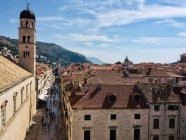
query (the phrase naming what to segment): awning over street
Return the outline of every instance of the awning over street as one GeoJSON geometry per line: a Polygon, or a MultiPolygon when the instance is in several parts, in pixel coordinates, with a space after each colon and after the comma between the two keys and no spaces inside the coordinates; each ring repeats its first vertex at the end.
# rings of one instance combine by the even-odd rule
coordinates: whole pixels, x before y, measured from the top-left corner
{"type": "Polygon", "coordinates": [[[49,95],[47,95],[42,93],[41,92],[38,96],[39,99],[45,101],[47,101],[49,95]]]}
{"type": "Polygon", "coordinates": [[[48,79],[40,94],[38,96],[39,99],[45,101],[47,101],[48,96],[50,96],[48,93],[48,92],[52,85],[54,81],[54,77],[52,77],[54,75],[50,75],[52,76],[48,78],[48,79]]]}

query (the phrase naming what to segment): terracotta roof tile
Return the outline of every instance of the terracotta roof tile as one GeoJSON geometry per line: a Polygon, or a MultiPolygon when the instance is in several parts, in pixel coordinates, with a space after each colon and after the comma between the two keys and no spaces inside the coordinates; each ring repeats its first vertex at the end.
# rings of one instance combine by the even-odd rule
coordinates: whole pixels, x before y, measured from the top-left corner
{"type": "Polygon", "coordinates": [[[156,68],[149,68],[146,72],[147,76],[150,77],[170,77],[166,72],[165,70],[156,68]]]}
{"type": "Polygon", "coordinates": [[[165,103],[172,102],[180,102],[179,96],[173,92],[173,91],[170,85],[169,84],[157,83],[138,83],[138,85],[137,85],[139,89],[144,95],[148,102],[152,103],[163,102],[167,102],[165,103]]]}
{"type": "Polygon", "coordinates": [[[101,109],[106,109],[111,108],[109,109],[116,108],[146,108],[147,106],[143,97],[143,95],[140,95],[140,98],[141,97],[139,101],[135,101],[133,97],[134,87],[134,85],[126,86],[128,85],[117,86],[119,85],[89,85],[89,91],[84,94],[86,95],[81,96],[81,98],[75,103],[76,104],[72,103],[72,107],[75,108],[83,108],[87,109],[94,108],[98,109],[103,108],[101,109]],[[109,101],[108,96],[109,94],[113,94],[116,95],[116,101],[114,102],[109,101]]]}

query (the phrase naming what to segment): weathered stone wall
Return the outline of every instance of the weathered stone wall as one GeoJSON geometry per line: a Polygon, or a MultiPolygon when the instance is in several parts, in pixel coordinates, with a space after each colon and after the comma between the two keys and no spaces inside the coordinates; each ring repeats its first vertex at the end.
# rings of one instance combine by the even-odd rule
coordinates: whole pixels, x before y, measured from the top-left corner
{"type": "Polygon", "coordinates": [[[160,110],[158,111],[154,111],[154,105],[150,105],[149,116],[150,116],[149,123],[150,128],[149,133],[149,139],[152,140],[153,138],[153,136],[157,135],[159,136],[159,140],[169,140],[169,136],[172,135],[173,135],[175,140],[177,140],[179,132],[178,131],[180,127],[179,124],[179,120],[180,118],[179,114],[179,110],[180,109],[172,111],[167,109],[168,107],[168,105],[177,105],[179,109],[179,104],[177,103],[169,104],[167,103],[163,104],[163,103],[158,105],[160,105],[160,110]],[[153,126],[153,119],[159,119],[159,129],[154,129],[153,126]],[[170,118],[174,118],[175,120],[175,128],[169,128],[169,120],[170,118]]]}
{"type": "Polygon", "coordinates": [[[19,45],[18,43],[19,49],[19,64],[27,70],[32,73],[35,74],[36,68],[36,36],[35,25],[35,21],[32,19],[22,19],[20,20],[19,35],[19,45]],[[29,56],[24,57],[23,53],[24,54],[25,50],[26,51],[30,53],[29,56]],[[23,36],[27,36],[26,37],[25,41],[23,40],[23,36]],[[26,26],[26,22],[28,22],[27,28],[26,26]],[[30,37],[29,42],[28,40],[28,36],[30,37]]]}
{"type": "Polygon", "coordinates": [[[180,115],[181,113],[180,127],[181,125],[180,132],[181,130],[180,135],[181,140],[186,140],[186,107],[184,104],[182,107],[181,105],[181,110],[180,115]]]}
{"type": "Polygon", "coordinates": [[[29,128],[32,118],[36,111],[36,106],[35,83],[35,79],[33,75],[32,77],[28,78],[25,80],[13,86],[7,90],[1,93],[0,94],[0,106],[1,104],[2,106],[6,99],[8,101],[6,107],[6,122],[5,126],[2,126],[2,113],[0,108],[0,140],[23,140],[26,134],[26,132],[29,128]],[[13,96],[17,91],[16,104],[16,111],[14,112],[13,96]],[[24,86],[23,95],[23,101],[21,104],[21,90],[24,86]],[[26,96],[26,87],[28,84],[28,92],[26,96]],[[30,86],[31,84],[31,88],[30,90],[30,86]]]}
{"type": "Polygon", "coordinates": [[[108,140],[110,136],[110,129],[112,128],[116,128],[116,134],[117,140],[134,140],[134,128],[140,128],[140,135],[141,140],[147,140],[148,138],[148,109],[82,109],[84,110],[79,109],[77,110],[73,110],[72,134],[72,140],[83,140],[84,134],[84,130],[88,129],[89,130],[91,131],[91,140],[108,140]],[[110,117],[111,114],[115,114],[117,115],[117,119],[115,120],[111,120],[110,117]],[[91,120],[84,120],[84,115],[91,115],[91,120]],[[138,120],[134,118],[134,114],[140,114],[140,119],[138,120]]]}

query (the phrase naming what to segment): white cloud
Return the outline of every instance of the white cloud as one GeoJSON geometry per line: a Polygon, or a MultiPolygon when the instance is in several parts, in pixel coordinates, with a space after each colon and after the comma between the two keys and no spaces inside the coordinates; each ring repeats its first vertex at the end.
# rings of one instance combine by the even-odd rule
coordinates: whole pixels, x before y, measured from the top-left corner
{"type": "Polygon", "coordinates": [[[84,45],[91,47],[93,47],[93,43],[91,42],[85,42],[84,45]]]}
{"type": "Polygon", "coordinates": [[[127,5],[132,6],[134,4],[130,1],[126,2],[127,5]]]}
{"type": "Polygon", "coordinates": [[[186,1],[184,0],[162,0],[164,1],[161,0],[160,2],[174,5],[181,5],[182,6],[186,4],[186,1]]]}
{"type": "Polygon", "coordinates": [[[104,61],[102,62],[117,62],[114,60],[120,56],[115,56],[117,55],[111,52],[106,52],[102,50],[100,50],[98,51],[96,47],[96,49],[92,49],[91,52],[89,48],[71,48],[70,50],[74,51],[89,57],[95,57],[100,59],[104,61]]]}
{"type": "Polygon", "coordinates": [[[62,25],[56,24],[51,24],[51,27],[55,29],[63,29],[62,25]]]}
{"type": "Polygon", "coordinates": [[[181,37],[186,37],[186,32],[181,32],[177,35],[181,37]]]}
{"type": "Polygon", "coordinates": [[[92,42],[86,42],[83,44],[90,47],[99,48],[106,48],[110,46],[112,44],[108,43],[103,43],[95,44],[92,42]]]}
{"type": "MultiPolygon", "coordinates": [[[[122,25],[133,23],[149,19],[170,19],[176,17],[186,17],[186,7],[182,6],[173,6],[157,5],[158,3],[162,3],[162,1],[157,1],[155,5],[147,5],[145,0],[110,0],[98,1],[100,0],[94,1],[73,0],[66,5],[60,8],[61,11],[66,10],[71,8],[79,11],[80,14],[85,13],[85,14],[89,14],[95,17],[97,21],[99,27],[106,27],[122,25]],[[133,7],[132,9],[124,6],[129,5],[133,7]]],[[[183,25],[184,24],[171,20],[173,21],[168,21],[172,23],[172,26],[178,27],[182,27],[183,25]]],[[[180,3],[186,0],[165,0],[164,2],[168,3],[172,1],[172,3],[180,3]]],[[[82,19],[85,20],[87,19],[82,19]]]]}
{"type": "Polygon", "coordinates": [[[63,6],[59,8],[59,11],[64,11],[68,9],[68,7],[67,6],[63,6]]]}
{"type": "Polygon", "coordinates": [[[118,9],[114,9],[107,12],[98,13],[96,14],[99,26],[100,27],[107,27],[119,25],[123,25],[138,22],[143,20],[152,19],[161,19],[179,17],[186,17],[186,8],[184,7],[163,6],[158,5],[154,5],[152,6],[144,6],[142,9],[138,10],[134,10],[118,9]]]}
{"type": "Polygon", "coordinates": [[[90,23],[94,22],[90,19],[76,18],[74,19],[65,19],[63,23],[62,22],[63,25],[72,26],[72,25],[75,26],[83,26],[90,25],[90,23]]]}
{"type": "Polygon", "coordinates": [[[115,38],[111,38],[105,35],[101,35],[87,34],[73,33],[75,34],[69,34],[68,37],[71,41],[72,40],[79,42],[104,42],[108,43],[115,42],[116,40],[115,38]]]}
{"type": "Polygon", "coordinates": [[[167,24],[173,26],[173,27],[182,28],[186,25],[185,24],[181,22],[179,22],[173,19],[164,19],[166,20],[161,20],[154,23],[157,24],[167,24]]]}
{"type": "Polygon", "coordinates": [[[62,21],[64,19],[61,17],[53,16],[55,17],[39,17],[35,20],[43,22],[42,21],[44,22],[45,21],[62,21]]]}
{"type": "Polygon", "coordinates": [[[139,4],[139,9],[143,9],[144,8],[145,0],[138,0],[139,4]]]}
{"type": "Polygon", "coordinates": [[[157,24],[167,24],[178,28],[182,28],[186,25],[184,23],[176,21],[177,20],[171,19],[163,19],[165,20],[161,20],[154,23],[157,24]]]}
{"type": "Polygon", "coordinates": [[[112,44],[106,43],[104,43],[99,45],[96,47],[102,48],[106,48],[110,46],[112,44]]]}
{"type": "Polygon", "coordinates": [[[142,44],[159,44],[157,43],[162,42],[163,39],[158,37],[140,37],[136,39],[131,40],[133,41],[131,42],[142,44]]]}
{"type": "Polygon", "coordinates": [[[60,34],[58,34],[57,33],[53,35],[53,39],[54,38],[57,40],[64,40],[68,38],[64,35],[60,34]]]}
{"type": "Polygon", "coordinates": [[[14,23],[18,23],[20,21],[13,19],[9,19],[9,23],[13,24],[14,23]]]}
{"type": "Polygon", "coordinates": [[[109,10],[109,9],[114,7],[117,8],[124,8],[124,6],[134,6],[136,8],[142,9],[145,3],[145,0],[96,0],[92,1],[76,0],[71,0],[68,4],[60,8],[59,7],[59,11],[63,11],[68,9],[69,11],[69,9],[78,10],[84,10],[85,14],[87,12],[90,14],[89,12],[99,11],[100,12],[109,10]]]}
{"type": "Polygon", "coordinates": [[[186,46],[186,40],[184,38],[172,37],[140,37],[136,39],[133,39],[132,42],[139,44],[143,44],[150,45],[148,44],[153,45],[160,45],[166,47],[172,46],[177,47],[179,46],[177,45],[182,46],[186,46]]]}

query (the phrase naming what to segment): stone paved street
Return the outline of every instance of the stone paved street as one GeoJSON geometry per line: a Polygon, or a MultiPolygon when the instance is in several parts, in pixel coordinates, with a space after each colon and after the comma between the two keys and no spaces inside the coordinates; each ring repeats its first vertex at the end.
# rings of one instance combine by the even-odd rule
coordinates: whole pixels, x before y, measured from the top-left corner
{"type": "Polygon", "coordinates": [[[25,140],[64,140],[62,134],[65,132],[62,132],[63,128],[62,130],[61,124],[62,124],[59,102],[59,93],[57,85],[56,87],[55,85],[47,101],[46,109],[44,109],[42,108],[37,111],[36,115],[33,120],[34,124],[33,125],[30,129],[26,137],[25,136],[25,140]]]}

